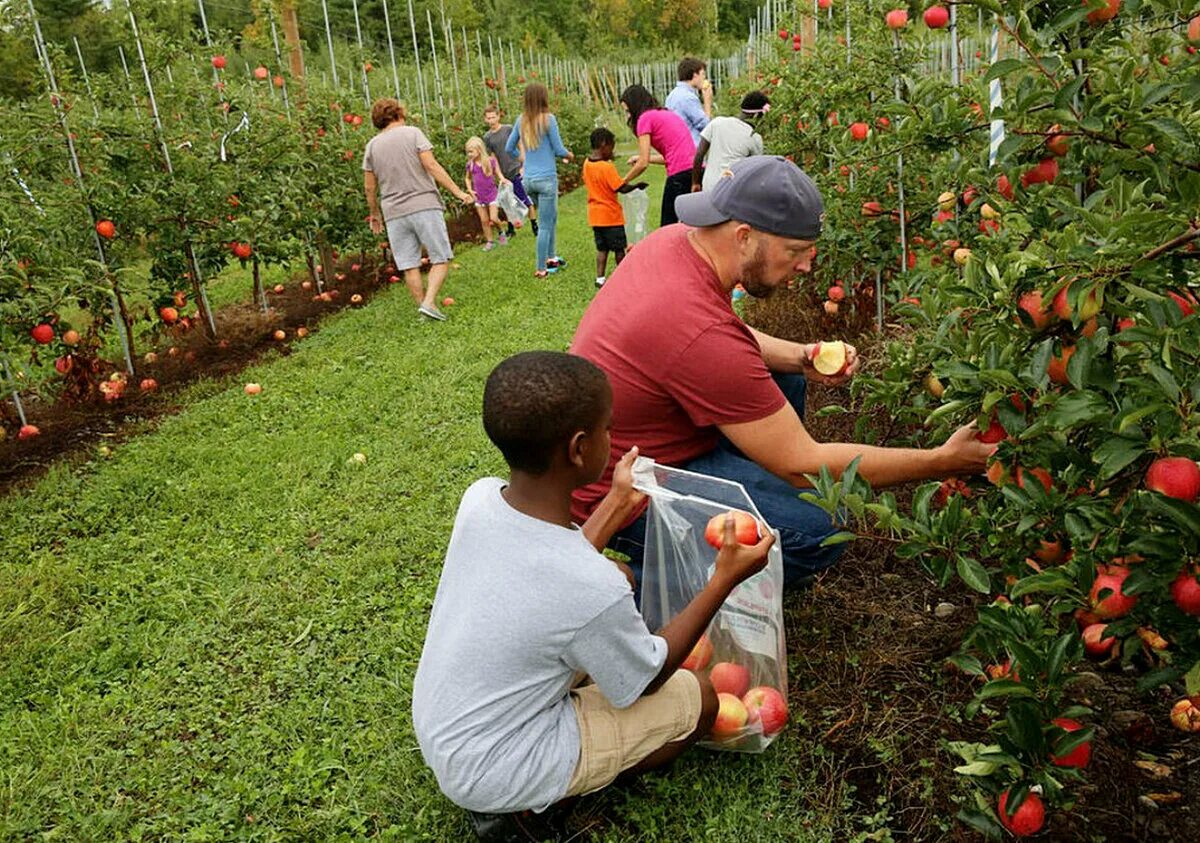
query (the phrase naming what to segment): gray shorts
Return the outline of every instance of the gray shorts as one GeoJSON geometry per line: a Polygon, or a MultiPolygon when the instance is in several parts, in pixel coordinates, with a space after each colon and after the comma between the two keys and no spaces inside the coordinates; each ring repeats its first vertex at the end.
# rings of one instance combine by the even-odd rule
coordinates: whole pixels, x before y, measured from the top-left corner
{"type": "Polygon", "coordinates": [[[389,241],[397,269],[403,270],[420,267],[423,246],[426,250],[431,264],[447,263],[454,257],[442,209],[426,209],[388,220],[386,224],[389,241]]]}

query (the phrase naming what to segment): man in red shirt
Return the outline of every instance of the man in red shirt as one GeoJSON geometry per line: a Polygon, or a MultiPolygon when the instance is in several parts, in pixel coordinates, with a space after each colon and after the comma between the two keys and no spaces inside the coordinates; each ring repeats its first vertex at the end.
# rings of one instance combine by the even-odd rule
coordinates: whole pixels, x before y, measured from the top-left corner
{"type": "MultiPolygon", "coordinates": [[[[608,375],[614,394],[610,461],[602,480],[574,492],[574,516],[581,524],[608,490],[615,461],[634,445],[657,462],[741,482],[767,521],[781,533],[786,583],[794,584],[836,562],[842,546],[821,547],[821,542],[835,531],[825,512],[798,499],[798,487],[808,486],[804,477],[826,466],[837,475],[859,456],[859,473],[878,488],[906,481],[982,472],[994,447],[977,441],[973,424],[959,429],[942,446],[927,450],[816,442],[802,424],[806,380],[837,385],[852,376],[858,363],[852,347],[845,373],[830,378],[816,373],[809,360],[811,345],[777,339],[747,326],[733,311],[729,297],[738,283],[752,296],[765,297],[798,273],[808,273],[824,215],[820,193],[808,175],[781,156],[754,156],[733,164],[713,190],[677,197],[676,208],[682,224],[662,227],[630,253],[585,311],[570,350],[594,362],[608,375]]],[[[644,511],[615,535],[609,546],[629,556],[639,579],[646,531],[644,511]]]]}

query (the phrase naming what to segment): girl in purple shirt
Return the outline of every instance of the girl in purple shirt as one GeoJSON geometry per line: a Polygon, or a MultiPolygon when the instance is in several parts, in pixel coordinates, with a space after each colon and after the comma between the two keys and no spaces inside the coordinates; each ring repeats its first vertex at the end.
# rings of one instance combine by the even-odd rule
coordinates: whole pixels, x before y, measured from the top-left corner
{"type": "MultiPolygon", "coordinates": [[[[496,245],[492,236],[493,227],[500,228],[498,201],[498,185],[505,181],[495,156],[489,156],[481,138],[472,136],[464,145],[467,157],[466,174],[466,186],[478,213],[486,243],[483,247],[484,252],[492,250],[496,245]]],[[[507,238],[504,232],[499,232],[499,245],[507,245],[507,238]]]]}
{"type": "Polygon", "coordinates": [[[665,164],[667,171],[660,216],[660,225],[664,226],[678,222],[674,207],[676,197],[689,193],[691,189],[691,176],[690,171],[695,153],[695,145],[686,122],[672,111],[661,108],[651,93],[641,85],[636,84],[628,86],[619,98],[628,118],[629,126],[638,137],[639,152],[624,180],[625,184],[631,184],[652,163],[665,164]],[[657,152],[657,156],[650,155],[652,148],[657,152]]]}

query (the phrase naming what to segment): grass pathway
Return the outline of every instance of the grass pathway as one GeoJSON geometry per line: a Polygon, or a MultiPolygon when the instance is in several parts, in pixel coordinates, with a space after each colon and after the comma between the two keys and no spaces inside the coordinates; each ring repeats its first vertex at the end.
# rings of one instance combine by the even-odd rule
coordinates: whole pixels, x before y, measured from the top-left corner
{"type": "MultiPolygon", "coordinates": [[[[418,751],[408,715],[410,689],[449,531],[460,494],[475,478],[503,470],[478,421],[482,383],[496,361],[525,348],[565,349],[593,289],[593,248],[581,190],[561,202],[559,249],[572,262],[568,270],[541,282],[533,280],[533,241],[527,232],[491,254],[464,249],[444,291],[457,300],[447,324],[421,322],[402,287],[383,291],[365,308],[333,316],[288,356],[274,356],[229,381],[196,384],[180,400],[188,408],[91,463],[57,469],[0,504],[0,839],[307,839],[465,840],[469,834],[460,812],[441,796],[418,751]],[[253,380],[264,386],[257,398],[243,396],[240,384],[253,380]]],[[[808,840],[811,818],[796,795],[812,772],[786,739],[761,758],[695,753],[671,773],[585,801],[577,812],[602,840],[808,840]]],[[[658,171],[650,204],[655,218],[662,175],[658,171]]]]}

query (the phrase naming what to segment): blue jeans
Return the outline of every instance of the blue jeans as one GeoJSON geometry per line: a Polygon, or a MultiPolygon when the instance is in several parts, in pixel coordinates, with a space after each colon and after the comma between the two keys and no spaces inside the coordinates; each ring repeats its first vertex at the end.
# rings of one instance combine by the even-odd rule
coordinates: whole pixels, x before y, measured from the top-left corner
{"type": "Polygon", "coordinates": [[[542,271],[546,269],[548,259],[556,256],[556,238],[555,233],[557,217],[558,185],[556,176],[525,179],[524,186],[527,194],[537,207],[539,226],[536,248],[537,254],[537,270],[542,271]]]}
{"type": "MultiPolygon", "coordinates": [[[[836,562],[844,549],[844,543],[822,548],[820,542],[837,531],[826,513],[818,507],[798,499],[800,490],[742,455],[728,439],[721,435],[717,448],[681,466],[687,470],[740,482],[765,519],[780,534],[784,566],[785,587],[795,586],[806,576],[828,568],[836,562]]],[[[644,512],[636,521],[613,536],[607,546],[630,557],[630,564],[640,587],[646,531],[647,516],[644,512]]],[[[806,382],[801,375],[775,375],[775,380],[799,416],[804,417],[806,382]]]]}

